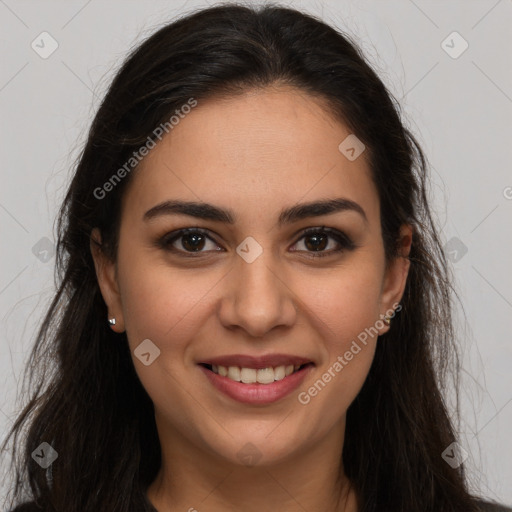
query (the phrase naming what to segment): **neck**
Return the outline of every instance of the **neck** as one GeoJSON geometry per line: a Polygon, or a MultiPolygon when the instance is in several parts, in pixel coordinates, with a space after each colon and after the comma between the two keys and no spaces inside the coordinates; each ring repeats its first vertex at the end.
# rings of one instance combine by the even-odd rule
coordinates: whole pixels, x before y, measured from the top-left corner
{"type": "Polygon", "coordinates": [[[295,453],[271,464],[249,466],[229,460],[198,446],[175,431],[170,436],[159,430],[162,449],[162,465],[155,481],[149,486],[147,496],[152,505],[160,512],[201,512],[205,510],[212,512],[228,512],[272,510],[277,507],[284,512],[298,512],[324,510],[339,512],[357,512],[357,502],[355,492],[344,473],[341,457],[343,442],[343,428],[338,424],[320,443],[302,448],[299,453],[295,453]]]}

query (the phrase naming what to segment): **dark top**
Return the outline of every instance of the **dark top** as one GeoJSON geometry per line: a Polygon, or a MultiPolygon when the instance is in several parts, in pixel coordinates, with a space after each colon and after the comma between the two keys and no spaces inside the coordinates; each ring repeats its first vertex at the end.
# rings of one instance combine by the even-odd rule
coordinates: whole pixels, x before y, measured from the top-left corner
{"type": "Polygon", "coordinates": [[[499,504],[489,502],[485,502],[479,501],[477,503],[483,512],[511,512],[512,508],[509,508],[499,504]]]}
{"type": "MultiPolygon", "coordinates": [[[[512,508],[509,508],[499,504],[489,502],[477,501],[477,502],[482,512],[512,512],[512,508]]],[[[33,502],[29,502],[19,506],[15,508],[12,512],[43,512],[42,509],[38,508],[33,502]]]]}

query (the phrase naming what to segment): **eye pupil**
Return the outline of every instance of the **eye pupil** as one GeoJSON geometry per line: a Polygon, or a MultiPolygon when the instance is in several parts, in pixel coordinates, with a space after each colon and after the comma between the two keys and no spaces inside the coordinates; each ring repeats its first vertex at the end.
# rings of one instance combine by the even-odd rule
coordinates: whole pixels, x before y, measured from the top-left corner
{"type": "Polygon", "coordinates": [[[308,249],[316,251],[325,249],[327,240],[329,238],[325,235],[321,235],[315,234],[314,235],[310,235],[306,238],[306,242],[305,244],[308,249]],[[308,243],[309,240],[314,240],[313,244],[308,243]]]}
{"type": "Polygon", "coordinates": [[[203,235],[195,233],[193,234],[186,234],[182,236],[182,244],[183,248],[187,250],[196,251],[201,250],[204,246],[205,241],[203,235]]]}

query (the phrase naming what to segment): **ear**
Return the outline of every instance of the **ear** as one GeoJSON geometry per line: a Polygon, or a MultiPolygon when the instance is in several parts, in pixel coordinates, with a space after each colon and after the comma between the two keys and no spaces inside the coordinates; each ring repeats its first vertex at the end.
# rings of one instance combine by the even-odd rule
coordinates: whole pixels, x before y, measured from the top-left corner
{"type": "Polygon", "coordinates": [[[90,242],[90,248],[96,271],[96,275],[102,296],[107,306],[108,312],[108,317],[105,322],[114,317],[116,321],[115,325],[111,325],[112,330],[119,333],[124,332],[124,319],[122,309],[121,297],[117,281],[116,263],[112,261],[104,252],[102,247],[101,234],[98,228],[94,228],[91,233],[90,242]]]}
{"type": "MultiPolygon", "coordinates": [[[[400,230],[399,255],[389,263],[386,269],[381,291],[380,309],[381,313],[381,320],[386,315],[392,316],[395,310],[400,310],[399,304],[404,292],[406,284],[410,266],[409,254],[411,249],[413,234],[413,227],[407,224],[403,224],[400,230]]],[[[383,328],[378,331],[380,336],[389,330],[390,326],[384,324],[383,328]]]]}

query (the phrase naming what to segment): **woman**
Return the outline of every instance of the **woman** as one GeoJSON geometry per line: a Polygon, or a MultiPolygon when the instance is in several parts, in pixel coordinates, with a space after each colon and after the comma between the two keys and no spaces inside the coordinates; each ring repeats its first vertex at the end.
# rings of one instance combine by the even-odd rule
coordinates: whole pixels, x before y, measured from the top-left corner
{"type": "Polygon", "coordinates": [[[30,503],[15,510],[75,511],[280,510],[392,512],[505,510],[481,502],[467,491],[460,449],[439,389],[453,350],[449,274],[425,195],[426,167],[422,151],[401,122],[396,104],[350,40],[320,21],[291,9],[272,7],[256,9],[230,5],[203,10],[162,28],[132,53],[115,78],[97,114],[60,213],[58,250],[59,290],[45,318],[32,358],[57,361],[55,373],[41,376],[41,385],[13,427],[12,434],[18,464],[12,505],[21,502],[23,482],[28,482],[30,503]],[[27,439],[21,439],[23,426],[29,425],[27,439]]]}

